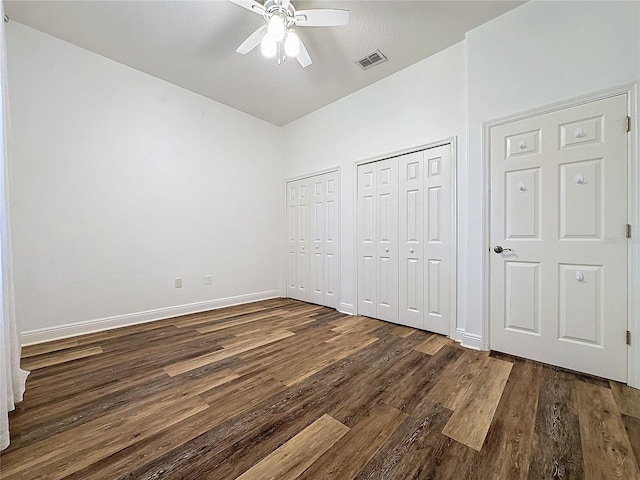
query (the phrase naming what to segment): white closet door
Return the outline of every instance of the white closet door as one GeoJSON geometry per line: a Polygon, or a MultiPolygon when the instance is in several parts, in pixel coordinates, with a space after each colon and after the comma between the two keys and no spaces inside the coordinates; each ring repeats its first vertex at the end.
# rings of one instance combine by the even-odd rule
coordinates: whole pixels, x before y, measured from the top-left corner
{"type": "Polygon", "coordinates": [[[424,261],[423,257],[424,213],[423,185],[424,181],[424,152],[417,152],[399,157],[399,316],[398,320],[400,324],[422,329],[424,325],[423,299],[424,295],[424,261]]]}
{"type": "Polygon", "coordinates": [[[358,314],[366,316],[377,318],[377,299],[376,286],[377,282],[376,267],[376,230],[377,226],[376,217],[377,213],[376,202],[376,163],[370,163],[358,166],[358,203],[357,207],[358,247],[358,314]]]}
{"type": "Polygon", "coordinates": [[[358,301],[360,314],[394,322],[398,320],[398,160],[394,158],[358,166],[358,247],[358,301]]]}
{"type": "Polygon", "coordinates": [[[298,205],[298,182],[289,182],[287,185],[287,211],[286,215],[287,229],[287,267],[286,295],[290,298],[298,299],[298,205]]]}
{"type": "Polygon", "coordinates": [[[323,244],[324,256],[324,305],[328,307],[339,308],[339,287],[340,283],[339,242],[339,175],[337,171],[328,173],[323,175],[324,185],[324,240],[323,244]]]}
{"type": "Polygon", "coordinates": [[[452,236],[452,222],[454,217],[452,197],[453,173],[451,145],[445,145],[440,147],[432,148],[424,151],[424,170],[425,174],[424,185],[425,218],[424,222],[425,294],[425,304],[424,329],[445,335],[451,335],[451,290],[452,278],[455,273],[453,262],[454,254],[453,250],[454,240],[452,236]]]}
{"type": "Polygon", "coordinates": [[[286,291],[287,297],[336,308],[339,306],[339,215],[339,173],[336,171],[287,183],[287,242],[286,291]]]}
{"type": "Polygon", "coordinates": [[[309,296],[308,301],[318,304],[324,305],[324,293],[325,289],[324,280],[324,246],[325,230],[326,226],[325,221],[325,180],[323,174],[309,178],[311,193],[311,203],[309,223],[310,231],[310,245],[309,258],[310,262],[309,281],[309,296]]]}
{"type": "Polygon", "coordinates": [[[397,158],[376,162],[377,178],[376,193],[377,213],[376,217],[377,227],[376,231],[377,263],[377,318],[388,321],[397,322],[398,318],[398,187],[398,162],[397,158]]]}
{"type": "Polygon", "coordinates": [[[310,266],[309,253],[310,249],[309,230],[309,221],[310,215],[309,211],[312,205],[312,199],[310,193],[310,183],[309,179],[304,179],[297,182],[298,201],[297,218],[297,269],[296,273],[297,279],[297,296],[293,298],[305,301],[309,301],[309,277],[310,266]]]}

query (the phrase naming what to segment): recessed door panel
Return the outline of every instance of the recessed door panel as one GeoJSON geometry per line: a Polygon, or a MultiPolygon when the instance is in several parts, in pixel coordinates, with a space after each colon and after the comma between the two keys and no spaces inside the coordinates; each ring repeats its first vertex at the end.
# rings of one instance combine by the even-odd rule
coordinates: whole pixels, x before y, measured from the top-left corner
{"type": "Polygon", "coordinates": [[[560,131],[559,136],[560,148],[579,146],[591,143],[603,143],[602,126],[604,119],[601,115],[593,118],[589,118],[571,122],[567,124],[563,124],[558,127],[560,131]]]}
{"type": "Polygon", "coordinates": [[[362,289],[362,293],[360,299],[364,304],[370,306],[375,313],[376,293],[376,280],[375,282],[376,275],[375,258],[372,256],[362,256],[359,271],[362,272],[360,285],[362,289]]]}
{"type": "Polygon", "coordinates": [[[505,137],[506,151],[506,159],[512,159],[528,155],[536,154],[540,153],[540,140],[541,130],[533,130],[531,131],[518,133],[505,137]]]}
{"type": "Polygon", "coordinates": [[[595,159],[560,165],[560,238],[570,238],[597,239],[601,238],[602,218],[603,213],[602,204],[602,184],[601,173],[602,159],[595,159]]]}
{"type": "Polygon", "coordinates": [[[432,243],[435,242],[441,242],[440,220],[441,208],[440,202],[441,198],[440,198],[442,187],[440,186],[428,188],[428,242],[432,243]]]}
{"type": "Polygon", "coordinates": [[[506,238],[513,239],[521,238],[532,239],[539,239],[540,231],[540,221],[539,168],[525,170],[506,172],[505,185],[505,202],[506,238]]]}
{"type": "Polygon", "coordinates": [[[442,308],[443,304],[442,299],[442,291],[441,287],[442,283],[442,274],[441,269],[442,261],[438,259],[429,259],[428,264],[428,312],[430,316],[442,316],[442,308]]]}
{"type": "Polygon", "coordinates": [[[288,271],[287,280],[288,278],[287,287],[287,296],[294,298],[292,295],[295,295],[295,291],[297,290],[297,254],[294,250],[293,252],[288,252],[288,260],[287,265],[288,271]]]}
{"type": "Polygon", "coordinates": [[[559,339],[598,346],[602,346],[602,308],[603,304],[602,293],[602,266],[586,265],[574,265],[560,264],[559,269],[559,312],[560,318],[559,339]]]}
{"type": "Polygon", "coordinates": [[[389,243],[391,240],[392,231],[396,230],[396,226],[392,224],[392,216],[391,193],[380,194],[378,198],[379,202],[378,211],[378,228],[379,232],[378,239],[379,243],[389,243]]]}
{"type": "Polygon", "coordinates": [[[540,319],[541,309],[540,300],[541,296],[540,279],[540,263],[526,262],[506,261],[505,266],[505,283],[504,287],[505,295],[505,328],[519,332],[540,335],[540,319]]]}

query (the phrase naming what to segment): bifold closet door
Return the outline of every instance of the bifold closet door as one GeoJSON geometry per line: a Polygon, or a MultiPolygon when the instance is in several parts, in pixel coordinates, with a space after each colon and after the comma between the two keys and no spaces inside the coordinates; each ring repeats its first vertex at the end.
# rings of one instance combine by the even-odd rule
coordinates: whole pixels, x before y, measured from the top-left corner
{"type": "Polygon", "coordinates": [[[424,266],[423,249],[424,227],[424,152],[421,151],[399,157],[399,323],[416,328],[424,329],[424,266]]]}
{"type": "Polygon", "coordinates": [[[315,176],[287,183],[287,297],[336,308],[338,307],[339,271],[339,247],[338,243],[339,207],[338,172],[331,172],[315,176]]]}
{"type": "Polygon", "coordinates": [[[453,186],[453,171],[451,145],[447,145],[358,166],[358,313],[364,315],[448,335],[450,334],[451,310],[451,281],[454,276],[452,222],[454,217],[452,196],[453,186]]]}
{"type": "Polygon", "coordinates": [[[309,239],[310,181],[306,179],[287,183],[287,297],[304,301],[309,301],[309,273],[310,268],[309,255],[309,239]]]}
{"type": "Polygon", "coordinates": [[[453,208],[453,159],[451,145],[445,145],[424,151],[424,278],[425,283],[424,312],[424,329],[445,335],[451,335],[452,296],[451,285],[455,274],[453,226],[454,213],[453,208]]]}
{"type": "Polygon", "coordinates": [[[398,160],[394,158],[358,166],[358,310],[360,314],[394,322],[398,320],[398,160]]]}

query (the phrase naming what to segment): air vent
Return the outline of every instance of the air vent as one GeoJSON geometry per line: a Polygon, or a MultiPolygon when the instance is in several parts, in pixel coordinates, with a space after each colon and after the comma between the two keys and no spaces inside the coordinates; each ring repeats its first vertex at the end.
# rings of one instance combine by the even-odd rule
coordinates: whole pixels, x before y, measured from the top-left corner
{"type": "Polygon", "coordinates": [[[375,51],[360,59],[356,61],[362,68],[364,71],[376,65],[387,61],[387,57],[383,53],[376,49],[375,51]]]}

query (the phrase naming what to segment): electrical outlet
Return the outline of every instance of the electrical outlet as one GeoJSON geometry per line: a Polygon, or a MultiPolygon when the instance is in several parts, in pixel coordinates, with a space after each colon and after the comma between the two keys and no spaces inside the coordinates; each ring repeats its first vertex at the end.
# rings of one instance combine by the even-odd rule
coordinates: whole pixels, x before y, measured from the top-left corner
{"type": "Polygon", "coordinates": [[[208,285],[212,285],[212,275],[205,275],[205,284],[208,285]]]}
{"type": "Polygon", "coordinates": [[[182,278],[176,278],[175,281],[175,288],[182,288],[182,278]]]}

